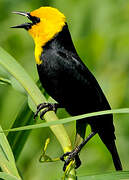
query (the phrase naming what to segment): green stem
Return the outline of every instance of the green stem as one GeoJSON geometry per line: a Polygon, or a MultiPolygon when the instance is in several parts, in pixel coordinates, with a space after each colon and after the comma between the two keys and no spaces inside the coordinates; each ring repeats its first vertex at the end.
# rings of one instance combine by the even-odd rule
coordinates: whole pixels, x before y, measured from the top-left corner
{"type": "Polygon", "coordinates": [[[68,180],[74,180],[72,179],[76,180],[76,173],[74,168],[73,167],[69,173],[68,178],[68,180]]]}
{"type": "MultiPolygon", "coordinates": [[[[0,49],[0,65],[1,65],[13,76],[14,76],[17,81],[23,86],[27,93],[29,95],[36,106],[41,103],[46,102],[46,100],[45,98],[39,89],[34,82],[26,72],[15,59],[11,56],[5,51],[1,48],[0,49]]],[[[68,135],[63,125],[62,124],[60,125],[54,125],[50,127],[52,131],[53,132],[60,143],[64,152],[64,153],[72,150],[72,146],[68,135]]],[[[44,116],[44,117],[47,122],[59,120],[54,112],[47,112],[44,116]]],[[[69,173],[71,173],[73,174],[72,179],[68,179],[71,180],[77,179],[76,178],[74,175],[74,169],[69,173]]]]}

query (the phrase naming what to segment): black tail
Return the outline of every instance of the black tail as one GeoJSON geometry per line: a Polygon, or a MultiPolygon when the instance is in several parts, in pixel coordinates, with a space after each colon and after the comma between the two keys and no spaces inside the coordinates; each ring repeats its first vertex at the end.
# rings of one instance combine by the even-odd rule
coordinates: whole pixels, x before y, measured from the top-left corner
{"type": "Polygon", "coordinates": [[[115,143],[115,140],[113,139],[110,141],[109,142],[110,136],[109,139],[105,138],[107,139],[103,138],[104,137],[99,134],[101,139],[106,146],[110,152],[112,156],[113,162],[116,170],[119,171],[117,170],[122,170],[122,165],[119,157],[115,143]]]}
{"type": "Polygon", "coordinates": [[[116,170],[119,171],[117,170],[122,170],[122,165],[119,157],[115,143],[116,142],[112,143],[111,147],[112,145],[111,150],[109,148],[109,150],[111,153],[114,164],[116,170]]]}

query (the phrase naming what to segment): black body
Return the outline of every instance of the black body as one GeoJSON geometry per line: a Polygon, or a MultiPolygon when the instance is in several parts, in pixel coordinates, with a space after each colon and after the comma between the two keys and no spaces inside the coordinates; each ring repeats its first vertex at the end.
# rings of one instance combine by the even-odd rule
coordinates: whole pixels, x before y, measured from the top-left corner
{"type": "MultiPolygon", "coordinates": [[[[98,83],[93,75],[83,63],[79,57],[76,51],[71,38],[67,25],[63,26],[63,30],[59,33],[43,47],[43,52],[41,56],[42,64],[37,65],[39,75],[41,83],[48,93],[51,96],[68,111],[69,114],[73,115],[77,115],[92,112],[111,109],[109,104],[107,100],[98,83]]],[[[115,138],[113,120],[113,115],[104,115],[102,116],[98,116],[77,121],[76,128],[77,133],[81,135],[83,139],[84,138],[86,126],[89,123],[93,132],[97,132],[103,142],[107,147],[110,152],[111,152],[114,163],[116,170],[121,170],[122,168],[120,160],[116,149],[115,142],[115,138]]]]}

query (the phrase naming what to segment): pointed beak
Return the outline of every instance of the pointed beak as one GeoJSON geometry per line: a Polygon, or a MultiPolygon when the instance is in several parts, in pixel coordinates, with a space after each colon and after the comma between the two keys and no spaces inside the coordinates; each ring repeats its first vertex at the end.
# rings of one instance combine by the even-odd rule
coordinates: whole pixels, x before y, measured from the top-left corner
{"type": "Polygon", "coordinates": [[[29,30],[32,26],[33,25],[41,21],[40,20],[38,17],[31,16],[29,12],[26,12],[16,11],[11,13],[21,15],[26,17],[33,22],[29,22],[19,25],[13,26],[10,28],[23,28],[27,30],[29,30]]]}
{"type": "Polygon", "coordinates": [[[27,12],[15,11],[11,13],[16,14],[17,14],[27,17],[29,17],[29,14],[31,13],[27,12]]]}

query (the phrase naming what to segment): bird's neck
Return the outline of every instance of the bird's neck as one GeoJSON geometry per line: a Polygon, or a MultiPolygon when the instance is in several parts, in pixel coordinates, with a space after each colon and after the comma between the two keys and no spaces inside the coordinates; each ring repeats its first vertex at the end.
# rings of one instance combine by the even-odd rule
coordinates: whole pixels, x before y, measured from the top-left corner
{"type": "Polygon", "coordinates": [[[73,53],[76,53],[75,47],[74,47],[70,33],[68,29],[68,25],[66,23],[65,25],[62,30],[62,31],[59,32],[54,38],[47,42],[43,48],[44,50],[47,49],[45,50],[49,49],[54,48],[54,49],[63,50],[63,49],[69,51],[73,53]]]}
{"type": "Polygon", "coordinates": [[[74,46],[72,40],[67,24],[65,24],[65,25],[62,30],[63,31],[61,31],[57,34],[43,46],[42,46],[38,44],[35,47],[35,56],[36,62],[39,66],[41,64],[43,60],[40,59],[42,58],[40,58],[43,52],[44,54],[46,50],[47,51],[51,49],[53,49],[59,51],[65,52],[68,51],[72,53],[77,54],[74,46]]]}

